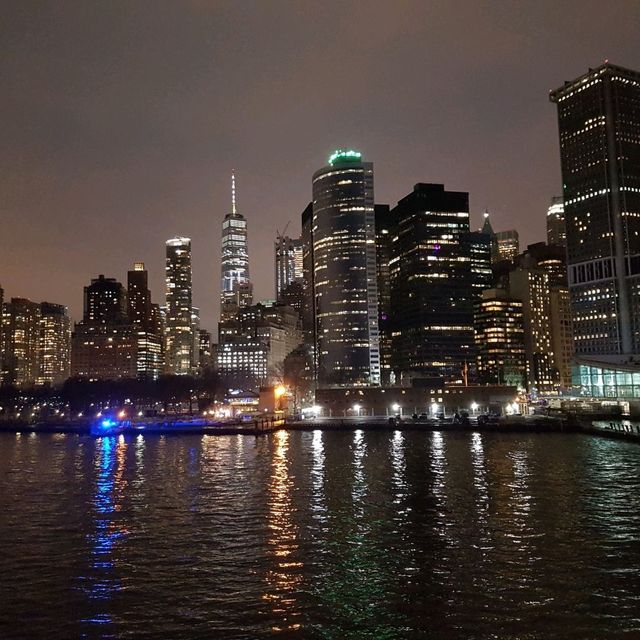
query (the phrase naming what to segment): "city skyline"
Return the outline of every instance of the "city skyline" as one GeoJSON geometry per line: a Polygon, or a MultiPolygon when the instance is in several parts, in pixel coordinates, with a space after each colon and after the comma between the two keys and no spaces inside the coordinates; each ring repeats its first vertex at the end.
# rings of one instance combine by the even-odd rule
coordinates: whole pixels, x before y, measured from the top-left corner
{"type": "Polygon", "coordinates": [[[376,200],[394,205],[412,184],[426,180],[470,192],[471,228],[479,228],[483,209],[489,208],[496,231],[518,227],[523,247],[545,237],[545,214],[550,198],[561,193],[556,118],[546,92],[608,59],[622,66],[640,68],[633,25],[638,8],[622,2],[603,15],[598,4],[579,3],[584,25],[578,34],[566,29],[576,7],[544,4],[516,9],[483,5],[455,9],[408,4],[400,11],[384,6],[373,7],[362,22],[355,6],[341,9],[332,4],[311,22],[295,4],[274,9],[225,7],[214,10],[203,3],[118,15],[107,7],[69,13],[65,2],[52,8],[14,6],[4,38],[10,53],[1,63],[8,86],[4,118],[13,125],[1,157],[6,170],[0,184],[5,204],[4,227],[0,240],[0,275],[5,294],[68,304],[73,320],[80,317],[82,285],[101,272],[122,279],[131,260],[145,261],[156,297],[163,290],[163,241],[177,235],[194,238],[194,303],[201,308],[202,326],[214,331],[218,315],[218,296],[210,290],[219,268],[218,228],[228,208],[228,175],[233,167],[243,177],[242,205],[251,229],[251,263],[256,299],[271,297],[273,272],[256,266],[270,262],[275,232],[292,219],[291,235],[298,234],[297,215],[311,196],[307,177],[335,147],[358,147],[377,167],[376,200]],[[454,50],[447,45],[461,19],[473,21],[477,32],[454,50]],[[341,59],[335,40],[352,42],[353,63],[333,75],[331,61],[341,59]],[[226,41],[229,24],[241,30],[239,37],[254,44],[251,50],[238,51],[226,41]],[[276,44],[264,35],[277,28],[283,35],[276,44]],[[417,67],[430,82],[412,82],[417,67]],[[275,79],[278,91],[258,80],[263,76],[275,79]],[[101,36],[105,25],[112,37],[101,36]]]}

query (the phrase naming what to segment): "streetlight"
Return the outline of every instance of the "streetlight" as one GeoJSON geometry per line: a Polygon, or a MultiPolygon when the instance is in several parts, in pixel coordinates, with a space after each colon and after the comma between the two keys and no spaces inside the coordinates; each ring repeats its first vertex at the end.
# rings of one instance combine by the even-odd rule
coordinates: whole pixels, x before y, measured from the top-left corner
{"type": "Polygon", "coordinates": [[[400,410],[401,408],[399,404],[398,403],[394,403],[392,406],[392,408],[393,412],[397,414],[400,410]]]}
{"type": "Polygon", "coordinates": [[[474,414],[478,410],[479,406],[477,402],[476,403],[475,401],[471,403],[471,409],[474,414]]]}
{"type": "Polygon", "coordinates": [[[355,404],[354,406],[353,404],[353,409],[356,413],[357,416],[361,415],[360,414],[361,405],[357,404],[355,404]]]}

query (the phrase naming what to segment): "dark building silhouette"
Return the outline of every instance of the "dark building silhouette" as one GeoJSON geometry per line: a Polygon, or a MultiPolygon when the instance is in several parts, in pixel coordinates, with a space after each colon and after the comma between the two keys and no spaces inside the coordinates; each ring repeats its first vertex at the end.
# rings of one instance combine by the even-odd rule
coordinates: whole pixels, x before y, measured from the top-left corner
{"type": "Polygon", "coordinates": [[[72,340],[71,371],[73,376],[83,377],[94,380],[103,379],[134,378],[137,374],[137,337],[135,329],[128,316],[128,307],[126,291],[122,284],[116,280],[101,275],[96,279],[92,279],[91,284],[84,288],[84,307],[83,320],[75,325],[72,340]]]}
{"type": "MultiPolygon", "coordinates": [[[[443,378],[448,381],[463,382],[468,378],[469,367],[473,368],[475,363],[474,342],[473,303],[481,287],[474,287],[470,252],[474,237],[470,238],[468,192],[446,192],[443,185],[420,183],[390,211],[393,218],[390,267],[390,298],[392,345],[392,367],[397,377],[416,374],[424,377],[443,378]]],[[[486,234],[480,234],[485,251],[490,237],[486,234]]],[[[483,266],[483,278],[487,275],[483,266]]]]}
{"type": "Polygon", "coordinates": [[[312,380],[314,385],[317,378],[315,346],[315,306],[313,260],[314,256],[313,249],[313,235],[312,231],[313,221],[313,204],[311,201],[305,208],[301,215],[301,237],[303,257],[303,296],[302,319],[303,339],[310,355],[312,380]]]}
{"type": "Polygon", "coordinates": [[[161,323],[159,323],[159,309],[152,303],[150,291],[148,285],[148,273],[143,262],[134,263],[134,269],[128,271],[127,282],[128,314],[130,322],[134,326],[137,337],[137,377],[157,379],[164,369],[163,355],[163,336],[161,323]]]}

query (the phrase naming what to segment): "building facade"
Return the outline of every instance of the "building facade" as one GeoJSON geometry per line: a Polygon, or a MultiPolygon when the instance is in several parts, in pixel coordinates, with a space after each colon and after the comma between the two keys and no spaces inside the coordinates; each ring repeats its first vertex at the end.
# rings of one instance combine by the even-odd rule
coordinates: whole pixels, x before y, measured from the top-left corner
{"type": "Polygon", "coordinates": [[[478,382],[482,384],[502,384],[524,387],[526,380],[526,364],[523,316],[523,303],[519,300],[509,297],[504,289],[488,289],[483,292],[481,299],[476,302],[474,321],[477,362],[477,370],[478,382]]]}
{"type": "Polygon", "coordinates": [[[550,100],[557,105],[562,175],[570,299],[576,355],[581,358],[626,362],[640,351],[640,73],[607,63],[551,92],[550,100]]]}
{"type": "Polygon", "coordinates": [[[71,324],[67,308],[63,305],[44,302],[40,306],[40,323],[39,372],[37,384],[55,386],[62,384],[70,376],[71,352],[71,324]]]}
{"type": "Polygon", "coordinates": [[[218,347],[216,352],[218,373],[227,387],[248,390],[255,390],[264,385],[281,383],[285,358],[301,344],[303,340],[299,314],[289,306],[276,304],[268,307],[260,303],[239,309],[234,318],[222,321],[219,325],[218,347]]]}
{"type": "Polygon", "coordinates": [[[471,274],[470,243],[460,239],[469,234],[469,215],[468,192],[446,192],[443,185],[420,183],[392,209],[393,223],[391,233],[390,284],[390,301],[392,344],[392,367],[398,381],[408,375],[418,375],[428,378],[443,378],[448,381],[462,384],[475,364],[473,313],[475,293],[471,274]]]}
{"type": "Polygon", "coordinates": [[[41,304],[22,298],[12,298],[2,305],[2,337],[3,341],[1,350],[2,356],[2,379],[4,384],[14,385],[19,388],[33,387],[38,381],[40,373],[41,304]]]}
{"type": "Polygon", "coordinates": [[[178,375],[188,375],[194,372],[195,354],[194,349],[195,341],[193,333],[192,316],[192,282],[191,239],[182,237],[178,237],[166,241],[166,294],[165,317],[165,369],[167,373],[178,375]]]}
{"type": "Polygon", "coordinates": [[[363,162],[359,152],[337,150],[330,158],[328,164],[313,175],[313,217],[311,230],[313,249],[313,286],[315,310],[315,350],[317,382],[321,386],[376,385],[380,383],[380,355],[379,342],[374,203],[373,163],[363,162]]]}
{"type": "Polygon", "coordinates": [[[518,267],[509,273],[509,297],[522,301],[522,307],[525,342],[526,368],[526,378],[527,386],[530,391],[547,392],[554,390],[558,382],[557,372],[555,368],[552,347],[550,295],[548,274],[540,269],[518,267]]]}
{"type": "Polygon", "coordinates": [[[494,238],[492,262],[495,263],[503,261],[514,261],[520,252],[519,235],[516,230],[506,230],[508,231],[495,232],[494,238]]]}
{"type": "Polygon", "coordinates": [[[122,378],[135,378],[137,374],[137,338],[135,328],[129,321],[126,289],[117,280],[101,275],[84,288],[84,307],[83,320],[75,324],[72,337],[71,366],[71,375],[92,380],[110,380],[122,378]]]}

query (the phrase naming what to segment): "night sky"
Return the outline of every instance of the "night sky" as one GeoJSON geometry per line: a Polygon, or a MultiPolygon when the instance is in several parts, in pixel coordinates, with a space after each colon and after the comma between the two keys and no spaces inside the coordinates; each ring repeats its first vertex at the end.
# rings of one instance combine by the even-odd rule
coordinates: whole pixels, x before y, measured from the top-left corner
{"type": "Polygon", "coordinates": [[[203,327],[214,331],[218,315],[220,223],[230,207],[230,173],[236,169],[239,211],[247,217],[252,278],[257,298],[273,298],[273,239],[290,219],[289,236],[299,234],[301,211],[311,198],[311,177],[337,146],[353,147],[374,163],[376,200],[393,204],[418,182],[443,182],[448,189],[470,191],[473,227],[479,226],[483,209],[491,210],[494,229],[518,228],[523,244],[545,239],[545,215],[550,197],[561,192],[555,106],[548,102],[548,91],[609,59],[613,63],[640,69],[640,3],[635,0],[503,2],[498,1],[338,2],[88,1],[3,0],[0,29],[1,136],[0,153],[0,281],[6,295],[68,304],[75,320],[81,316],[82,287],[100,272],[126,282],[126,271],[138,259],[147,263],[154,301],[164,303],[164,242],[175,234],[193,238],[194,304],[202,309],[203,327]]]}

